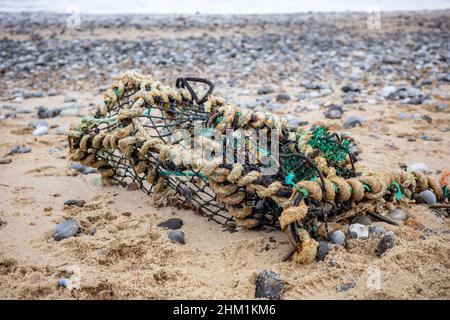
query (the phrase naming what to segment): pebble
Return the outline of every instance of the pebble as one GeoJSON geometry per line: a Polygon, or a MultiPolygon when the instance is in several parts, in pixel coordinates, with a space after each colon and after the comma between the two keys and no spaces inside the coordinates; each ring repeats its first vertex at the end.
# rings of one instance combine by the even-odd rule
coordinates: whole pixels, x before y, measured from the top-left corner
{"type": "Polygon", "coordinates": [[[70,96],[65,96],[63,102],[66,103],[71,102],[75,102],[78,100],[74,97],[70,96]]]}
{"type": "Polygon", "coordinates": [[[79,163],[74,163],[70,165],[71,170],[72,169],[75,170],[84,174],[89,174],[96,173],[97,171],[96,169],[91,167],[85,166],[79,163]]]}
{"type": "Polygon", "coordinates": [[[174,230],[180,229],[183,225],[183,220],[178,218],[171,218],[157,225],[158,227],[165,228],[169,229],[174,230]]]}
{"type": "Polygon", "coordinates": [[[300,118],[293,116],[289,114],[285,116],[285,118],[287,121],[288,125],[292,127],[296,127],[303,126],[308,124],[308,121],[302,120],[300,118]]]}
{"type": "Polygon", "coordinates": [[[0,164],[8,164],[12,162],[13,161],[9,158],[5,157],[0,157],[0,164]]]}
{"type": "Polygon", "coordinates": [[[345,234],[340,230],[335,230],[331,235],[330,240],[333,244],[340,245],[344,245],[345,243],[345,234]]]}
{"type": "Polygon", "coordinates": [[[349,92],[360,92],[360,89],[357,87],[350,84],[346,84],[348,85],[344,85],[341,89],[342,91],[346,93],[349,92]]]}
{"type": "Polygon", "coordinates": [[[409,166],[409,169],[412,171],[419,171],[423,173],[425,173],[429,171],[429,170],[428,166],[424,163],[414,163],[409,166]]]}
{"type": "Polygon", "coordinates": [[[367,239],[369,234],[368,231],[368,227],[365,225],[363,225],[358,223],[354,223],[349,226],[349,234],[352,238],[363,239],[367,239]]]}
{"type": "Polygon", "coordinates": [[[370,218],[365,215],[360,215],[356,217],[352,220],[353,225],[354,224],[356,223],[360,224],[365,225],[370,225],[372,221],[371,220],[370,218]]]}
{"type": "Polygon", "coordinates": [[[18,153],[28,153],[32,151],[31,147],[21,146],[13,146],[10,150],[8,154],[8,155],[12,155],[18,153]]]}
{"type": "Polygon", "coordinates": [[[43,126],[50,127],[47,121],[45,120],[34,120],[29,123],[30,128],[31,127],[36,128],[40,126],[43,126]]]}
{"type": "Polygon", "coordinates": [[[391,231],[387,232],[386,232],[380,240],[375,251],[375,253],[379,256],[380,256],[388,250],[394,247],[395,245],[395,236],[393,232],[391,231]]]}
{"type": "Polygon", "coordinates": [[[64,205],[72,206],[73,205],[80,207],[83,207],[85,203],[85,201],[83,200],[71,199],[64,201],[64,205]]]}
{"type": "Polygon", "coordinates": [[[397,96],[397,87],[396,87],[392,85],[388,85],[388,86],[383,87],[381,92],[380,93],[381,96],[388,99],[395,99],[397,96]]]}
{"type": "Polygon", "coordinates": [[[385,233],[385,229],[381,226],[376,225],[374,226],[369,227],[369,234],[380,235],[384,234],[385,233]]]}
{"type": "Polygon", "coordinates": [[[54,232],[54,239],[57,241],[71,237],[76,235],[81,232],[81,225],[76,221],[72,219],[66,219],[58,224],[55,229],[54,232]]]}
{"type": "Polygon", "coordinates": [[[180,230],[171,230],[168,234],[168,238],[173,242],[183,244],[184,246],[185,242],[185,233],[180,230]]]}
{"type": "Polygon", "coordinates": [[[448,107],[445,103],[441,102],[439,102],[438,104],[437,102],[436,109],[438,111],[445,111],[448,107]]]}
{"type": "Polygon", "coordinates": [[[352,282],[353,283],[347,283],[337,286],[336,289],[337,292],[345,292],[355,287],[356,285],[356,284],[352,282]]]}
{"type": "Polygon", "coordinates": [[[314,104],[308,106],[305,108],[309,111],[315,111],[320,110],[320,105],[314,104]]]}
{"type": "Polygon", "coordinates": [[[66,130],[67,130],[66,126],[60,126],[55,129],[56,134],[60,135],[64,135],[66,134],[66,130]]]}
{"type": "Polygon", "coordinates": [[[405,221],[407,217],[407,213],[400,209],[395,209],[390,211],[389,211],[388,215],[392,220],[405,221]]]}
{"type": "Polygon", "coordinates": [[[261,271],[256,277],[255,284],[255,298],[264,298],[272,300],[280,300],[281,296],[284,289],[284,282],[280,275],[272,271],[268,270],[261,271]]]}
{"type": "Polygon", "coordinates": [[[47,126],[38,126],[34,131],[33,129],[32,135],[35,136],[40,136],[44,135],[48,133],[49,129],[47,126]]]}
{"type": "Polygon", "coordinates": [[[417,195],[416,200],[420,203],[425,203],[429,205],[432,205],[437,203],[437,200],[435,195],[432,191],[428,190],[426,190],[421,192],[417,195]]]}
{"type": "Polygon", "coordinates": [[[331,105],[328,110],[324,113],[325,117],[331,119],[341,119],[343,114],[343,111],[342,106],[338,105],[331,105]]]}
{"type": "Polygon", "coordinates": [[[60,114],[61,110],[57,108],[53,109],[49,109],[42,106],[40,106],[37,111],[37,115],[39,119],[51,118],[55,117],[60,114]]]}
{"type": "Polygon", "coordinates": [[[319,244],[317,254],[317,260],[319,261],[323,261],[327,255],[329,251],[329,246],[328,242],[324,241],[320,241],[319,244]]]}
{"type": "Polygon", "coordinates": [[[365,120],[363,117],[356,115],[352,116],[346,119],[343,125],[343,128],[346,129],[352,128],[365,122],[365,120]]]}
{"type": "Polygon", "coordinates": [[[78,108],[66,108],[68,109],[62,109],[59,115],[65,117],[75,116],[79,116],[80,114],[80,112],[78,108]]]}
{"type": "Polygon", "coordinates": [[[290,100],[290,95],[286,93],[281,93],[277,95],[276,100],[278,102],[286,102],[290,100]]]}
{"type": "Polygon", "coordinates": [[[262,87],[257,90],[257,94],[259,95],[263,95],[272,93],[274,91],[272,87],[268,86],[263,86],[265,87],[262,87]]]}
{"type": "Polygon", "coordinates": [[[64,278],[60,278],[57,283],[59,287],[60,286],[66,288],[71,285],[71,280],[67,278],[63,277],[64,278]]]}

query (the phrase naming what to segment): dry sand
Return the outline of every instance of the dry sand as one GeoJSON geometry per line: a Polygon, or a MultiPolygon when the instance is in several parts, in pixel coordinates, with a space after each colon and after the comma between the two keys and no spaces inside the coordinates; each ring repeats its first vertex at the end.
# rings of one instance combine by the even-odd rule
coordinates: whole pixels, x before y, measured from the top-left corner
{"type": "MultiPolygon", "coordinates": [[[[34,108],[43,105],[50,108],[60,106],[63,100],[62,96],[25,99],[19,106],[33,110],[33,114],[23,114],[0,122],[0,155],[6,154],[13,145],[21,144],[32,147],[32,153],[11,155],[12,163],[0,166],[0,298],[19,299],[253,299],[255,290],[254,280],[258,272],[269,269],[279,273],[286,282],[283,299],[450,299],[450,222],[421,204],[402,208],[429,229],[420,229],[376,223],[396,234],[397,245],[378,258],[374,252],[379,238],[373,235],[367,240],[350,239],[345,247],[333,246],[325,261],[304,265],[281,261],[291,247],[284,233],[274,230],[227,232],[221,226],[190,211],[169,206],[160,208],[151,198],[140,191],[130,191],[118,186],[100,186],[97,174],[83,175],[70,169],[66,137],[55,134],[54,127],[47,136],[33,137],[27,123],[36,118],[34,108]],[[70,217],[80,221],[85,229],[81,235],[57,242],[51,236],[56,223],[70,217]],[[180,217],[184,222],[182,230],[186,235],[186,245],[171,243],[167,238],[167,232],[155,225],[172,217],[180,217]],[[80,289],[70,290],[56,286],[59,278],[73,276],[71,269],[80,277],[80,289]],[[367,287],[371,270],[380,270],[380,288],[367,287]],[[81,199],[87,201],[83,208],[63,206],[66,199],[81,199]],[[59,152],[49,153],[48,148],[61,148],[59,152]]],[[[432,107],[401,105],[396,102],[384,102],[371,106],[358,108],[357,112],[368,120],[363,126],[348,130],[362,147],[361,163],[370,168],[397,167],[402,163],[426,162],[433,174],[448,168],[450,132],[441,132],[437,127],[450,126],[450,111],[436,113],[432,107]],[[400,111],[425,113],[434,119],[431,124],[424,120],[397,121],[396,114],[400,111]],[[441,137],[441,141],[426,141],[418,138],[423,131],[433,137],[441,137]],[[405,135],[418,137],[415,142],[406,142],[405,135]]],[[[85,105],[81,110],[86,114],[88,102],[102,100],[95,89],[87,93],[63,92],[75,97],[85,105]]],[[[46,120],[52,125],[70,124],[81,119],[76,117],[57,117],[46,120]]],[[[307,112],[301,118],[309,121],[324,120],[322,111],[307,112]]],[[[341,131],[341,120],[325,120],[333,130],[341,131]]],[[[294,114],[295,102],[288,102],[282,112],[294,114]]],[[[449,93],[450,87],[442,85],[440,89],[449,93]]],[[[292,87],[285,90],[294,93],[297,88],[292,87]]]]}

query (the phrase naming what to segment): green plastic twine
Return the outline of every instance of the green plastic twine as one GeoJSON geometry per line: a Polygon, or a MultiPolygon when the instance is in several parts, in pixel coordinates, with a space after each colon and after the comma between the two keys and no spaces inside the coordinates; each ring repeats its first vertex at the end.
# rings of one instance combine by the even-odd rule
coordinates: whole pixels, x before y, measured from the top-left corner
{"type": "Polygon", "coordinates": [[[286,176],[285,181],[286,184],[294,186],[299,192],[302,192],[305,198],[308,197],[308,191],[299,187],[294,183],[293,179],[295,178],[295,174],[291,172],[286,176]]]}
{"type": "Polygon", "coordinates": [[[401,191],[401,189],[397,182],[394,181],[388,188],[389,189],[390,189],[394,186],[395,186],[397,191],[396,190],[395,199],[398,200],[399,200],[403,198],[404,196],[401,191]]]}

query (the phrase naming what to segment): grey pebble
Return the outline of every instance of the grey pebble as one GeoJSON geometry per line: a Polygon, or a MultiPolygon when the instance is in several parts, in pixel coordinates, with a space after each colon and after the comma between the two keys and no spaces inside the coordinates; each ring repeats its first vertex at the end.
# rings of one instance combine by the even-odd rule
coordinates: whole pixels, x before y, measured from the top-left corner
{"type": "Polygon", "coordinates": [[[284,289],[284,282],[280,275],[272,271],[268,270],[261,271],[256,277],[255,284],[255,298],[264,298],[272,300],[280,300],[281,296],[284,289]]]}
{"type": "Polygon", "coordinates": [[[334,244],[340,245],[344,245],[345,243],[345,234],[340,230],[336,230],[331,234],[330,239],[330,241],[334,244]]]}
{"type": "Polygon", "coordinates": [[[426,190],[419,193],[416,198],[416,201],[420,203],[425,203],[429,205],[432,205],[437,203],[437,200],[435,195],[432,191],[428,190],[426,190]]]}
{"type": "Polygon", "coordinates": [[[184,245],[185,243],[185,233],[180,230],[171,230],[168,234],[168,238],[173,242],[179,243],[184,245]]]}
{"type": "Polygon", "coordinates": [[[328,242],[324,241],[320,241],[319,244],[317,254],[317,260],[319,261],[323,261],[327,255],[329,251],[329,246],[328,242]]]}
{"type": "Polygon", "coordinates": [[[169,229],[174,230],[180,229],[183,225],[183,220],[178,218],[171,218],[157,225],[158,227],[165,228],[169,229]]]}
{"type": "Polygon", "coordinates": [[[265,87],[262,87],[257,90],[257,94],[259,95],[263,95],[272,93],[274,91],[272,87],[268,86],[263,86],[265,87]]]}
{"type": "Polygon", "coordinates": [[[10,150],[8,154],[8,155],[12,155],[18,153],[28,153],[32,151],[31,147],[22,146],[16,145],[18,146],[13,146],[10,150]]]}
{"type": "Polygon", "coordinates": [[[391,230],[390,232],[386,232],[380,240],[375,251],[378,256],[380,256],[388,250],[394,247],[395,245],[395,236],[393,232],[391,230]]]}
{"type": "Polygon", "coordinates": [[[369,227],[369,234],[377,235],[381,235],[385,233],[385,229],[381,226],[376,225],[374,226],[369,227]]]}
{"type": "Polygon", "coordinates": [[[357,115],[353,115],[346,119],[343,125],[343,128],[346,129],[352,128],[357,126],[360,125],[365,122],[365,119],[362,117],[357,115]]]}
{"type": "Polygon", "coordinates": [[[0,164],[8,164],[12,162],[13,161],[9,158],[5,157],[0,157],[0,164]]]}
{"type": "Polygon", "coordinates": [[[352,224],[358,223],[359,224],[366,225],[370,225],[372,221],[371,220],[370,218],[365,215],[359,215],[352,220],[352,224]]]}
{"type": "Polygon", "coordinates": [[[54,239],[57,241],[71,237],[76,235],[81,232],[81,225],[76,221],[72,219],[66,219],[58,224],[55,229],[54,232],[54,239]]]}
{"type": "Polygon", "coordinates": [[[285,102],[290,100],[290,95],[286,93],[281,93],[277,95],[276,100],[278,102],[285,102]]]}
{"type": "Polygon", "coordinates": [[[400,209],[396,209],[389,211],[388,216],[392,219],[394,220],[405,221],[407,217],[407,213],[400,209]]]}
{"type": "Polygon", "coordinates": [[[64,201],[64,205],[72,206],[73,205],[80,207],[83,207],[85,203],[85,201],[83,200],[71,199],[64,201]]]}

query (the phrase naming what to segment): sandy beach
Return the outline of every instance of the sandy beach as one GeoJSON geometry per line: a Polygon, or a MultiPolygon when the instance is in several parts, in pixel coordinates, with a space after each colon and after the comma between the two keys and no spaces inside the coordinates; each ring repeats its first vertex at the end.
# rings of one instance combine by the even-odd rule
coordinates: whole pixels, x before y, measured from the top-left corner
{"type": "Polygon", "coordinates": [[[80,30],[67,28],[67,15],[42,13],[0,14],[0,157],[4,164],[0,164],[0,299],[255,299],[255,276],[263,270],[272,270],[282,277],[285,284],[282,299],[450,299],[450,224],[447,209],[430,209],[425,203],[399,207],[418,223],[395,226],[373,220],[369,226],[378,225],[395,234],[396,244],[380,257],[374,253],[381,235],[371,234],[367,240],[347,238],[345,246],[332,245],[324,261],[302,266],[282,259],[291,248],[284,232],[269,228],[257,231],[239,228],[233,232],[189,210],[166,203],[164,197],[151,197],[138,190],[102,185],[98,172],[78,172],[69,160],[66,130],[103,99],[102,93],[110,86],[113,75],[132,68],[167,85],[174,85],[178,76],[208,77],[216,86],[214,93],[242,107],[286,116],[291,125],[307,128],[317,122],[326,123],[333,131],[349,133],[358,144],[358,159],[363,166],[373,169],[406,167],[419,164],[424,171],[436,178],[450,167],[450,15],[448,11],[382,13],[381,29],[368,30],[366,13],[313,13],[282,15],[205,16],[201,15],[133,16],[82,16],[80,30]],[[78,220],[84,229],[80,235],[59,241],[53,239],[55,225],[67,218],[78,220]],[[156,225],[170,218],[182,218],[186,244],[172,243],[167,237],[168,231],[156,225]],[[74,279],[79,286],[71,290],[57,284],[62,277],[74,279]],[[380,274],[380,284],[376,289],[367,285],[374,269],[380,274]],[[59,115],[38,119],[39,107],[47,111],[59,109],[59,115]],[[84,200],[84,206],[64,205],[65,200],[84,200]],[[15,146],[30,147],[29,151],[11,152],[15,146]],[[43,135],[33,134],[38,127],[49,129],[43,135]]]}

